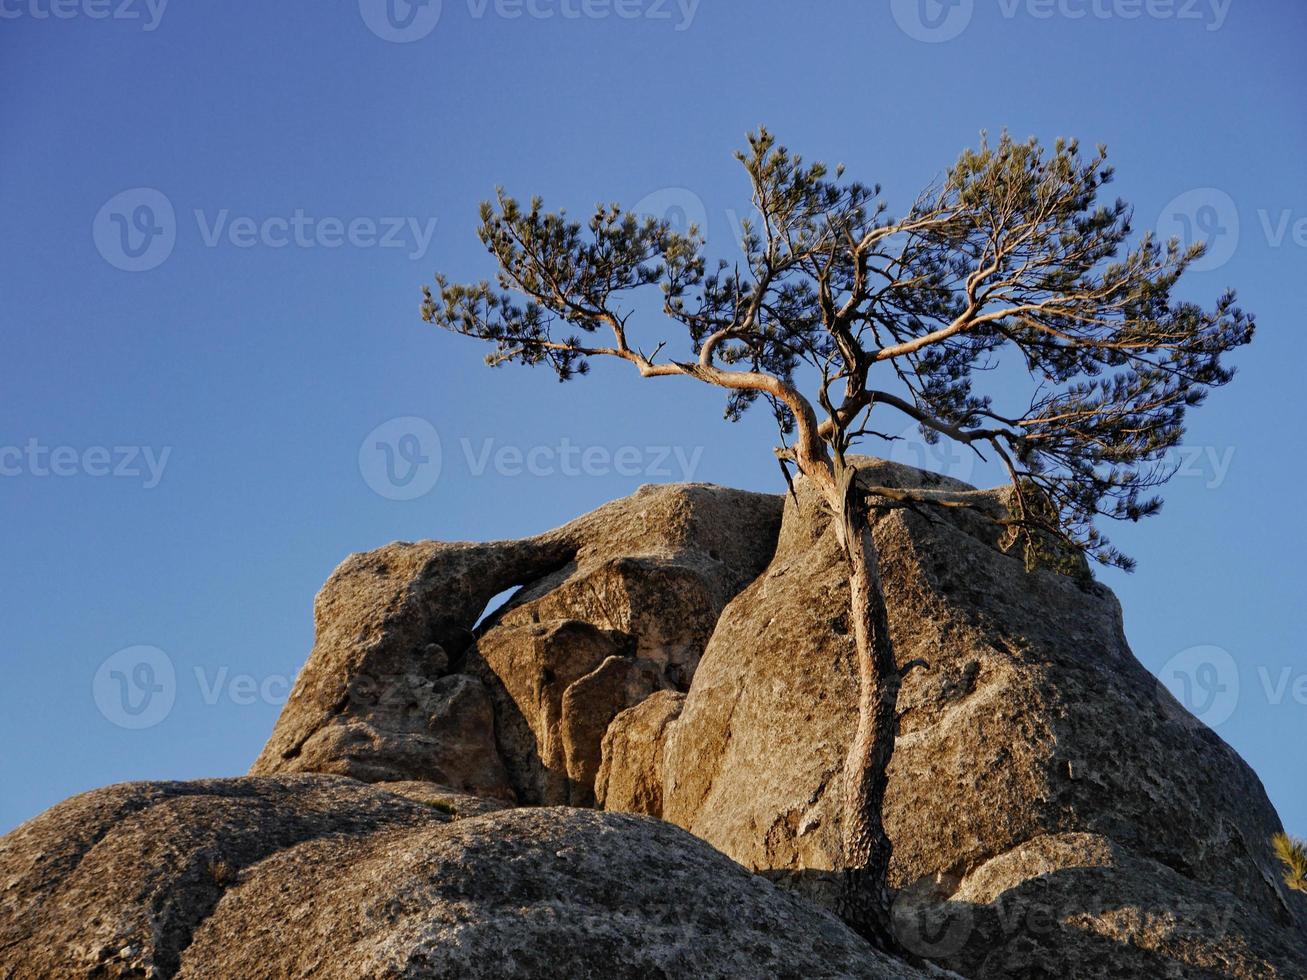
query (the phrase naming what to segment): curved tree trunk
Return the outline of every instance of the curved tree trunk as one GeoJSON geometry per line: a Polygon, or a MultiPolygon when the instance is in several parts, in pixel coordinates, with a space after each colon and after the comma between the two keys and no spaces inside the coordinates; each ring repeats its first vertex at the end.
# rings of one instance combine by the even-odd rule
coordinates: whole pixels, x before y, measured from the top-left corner
{"type": "Polygon", "coordinates": [[[865,938],[887,953],[899,950],[891,926],[892,897],[887,880],[892,847],[883,827],[882,810],[897,729],[896,710],[900,678],[892,651],[877,556],[865,505],[856,494],[856,478],[850,466],[848,474],[842,474],[843,508],[839,516],[843,544],[849,568],[851,624],[855,638],[859,680],[859,712],[856,733],[845,760],[842,857],[844,866],[840,910],[841,917],[865,938]]]}

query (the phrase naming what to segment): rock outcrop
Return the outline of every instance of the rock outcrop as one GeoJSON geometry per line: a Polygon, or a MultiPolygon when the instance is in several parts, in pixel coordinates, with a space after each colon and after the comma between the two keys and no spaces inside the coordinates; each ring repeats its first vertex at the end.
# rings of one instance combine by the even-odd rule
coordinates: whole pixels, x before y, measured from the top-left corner
{"type": "Polygon", "coordinates": [[[932,975],[875,953],[838,920],[751,874],[679,828],[649,818],[574,809],[514,809],[461,818],[444,788],[407,784],[402,795],[337,776],[295,775],[177,783],[125,784],[74,797],[0,840],[0,976],[21,980],[56,977],[261,978],[462,978],[831,977],[910,978],[932,975]]]}
{"type": "Polygon", "coordinates": [[[315,603],[316,644],[271,737],[251,773],[334,772],[367,781],[430,780],[472,793],[526,803],[592,803],[602,737],[612,717],[660,689],[686,689],[722,607],[764,568],[775,546],[781,510],[780,498],[702,485],[648,486],[551,532],[526,540],[482,544],[425,542],[397,543],[347,559],[324,586],[315,603]],[[514,587],[514,597],[477,626],[492,598],[514,587]]]}
{"type": "MultiPolygon", "coordinates": [[[[1235,976],[1307,976],[1304,954],[1269,938],[1307,923],[1303,902],[1280,885],[1267,841],[1280,824],[1256,776],[1214,733],[1196,724],[1134,658],[1124,640],[1119,604],[1104,586],[1042,570],[1027,574],[1021,561],[998,550],[995,525],[971,511],[891,509],[874,524],[896,657],[909,671],[899,701],[901,720],[883,816],[894,845],[893,885],[904,890],[905,927],[928,906],[944,917],[966,905],[969,923],[997,915],[1008,930],[1001,943],[979,924],[945,950],[924,939],[924,950],[970,976],[1003,976],[1024,955],[1022,975],[1039,975],[1045,960],[1084,976],[1109,960],[1128,975],[1202,975],[1219,962],[1235,976]],[[999,914],[1013,896],[1044,896],[1039,925],[999,914]],[[1204,932],[1206,945],[1175,937],[1204,932]],[[1033,849],[1046,854],[1042,864],[1024,859],[1033,849]],[[1211,928],[1236,909],[1225,932],[1211,928]]],[[[663,751],[662,813],[751,868],[816,877],[839,864],[841,765],[856,721],[856,677],[846,619],[845,573],[833,529],[801,480],[770,568],[724,611],[663,751]]],[[[872,485],[921,487],[972,500],[981,513],[1002,507],[1002,498],[892,464],[868,462],[865,477],[872,485]]]]}
{"type": "MultiPolygon", "coordinates": [[[[0,978],[74,975],[106,977],[808,977],[938,976],[876,954],[824,909],[838,895],[843,761],[856,721],[856,684],[845,565],[825,509],[800,479],[787,499],[698,485],[647,488],[534,539],[486,544],[398,543],[345,561],[316,599],[317,644],[250,778],[118,786],[68,800],[0,840],[0,978]],[[486,615],[491,599],[512,588],[511,599],[486,615]]],[[[912,488],[968,507],[878,509],[874,527],[896,660],[906,673],[883,821],[894,843],[895,931],[911,953],[969,977],[1307,978],[1307,898],[1284,887],[1268,841],[1282,827],[1256,776],[1228,745],[1188,714],[1129,652],[1117,599],[1089,577],[1033,571],[1000,549],[993,517],[1005,512],[1005,496],[887,462],[863,461],[867,485],[912,488]]]]}
{"type": "Polygon", "coordinates": [[[270,738],[251,773],[302,772],[336,773],[368,781],[420,780],[447,784],[469,792],[512,799],[511,786],[495,745],[491,700],[480,680],[455,670],[453,660],[470,641],[470,630],[493,596],[534,575],[542,575],[570,559],[566,541],[547,540],[488,544],[394,543],[365,554],[353,555],[338,567],[315,600],[316,643],[270,738]]]}

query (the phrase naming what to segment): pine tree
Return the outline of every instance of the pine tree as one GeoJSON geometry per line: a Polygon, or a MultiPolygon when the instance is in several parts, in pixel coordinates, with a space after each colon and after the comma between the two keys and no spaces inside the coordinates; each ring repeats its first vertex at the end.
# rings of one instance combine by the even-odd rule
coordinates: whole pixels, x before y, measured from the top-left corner
{"type": "Polygon", "coordinates": [[[422,316],[431,324],[493,344],[489,364],[546,365],[563,381],[584,374],[596,358],[628,363],[641,378],[690,378],[725,390],[727,419],[737,419],[759,400],[769,407],[782,433],[778,457],[812,483],[833,516],[848,565],[851,615],[860,678],[859,721],[844,771],[843,917],[880,948],[894,949],[887,875],[891,851],[880,814],[895,735],[900,674],[890,643],[870,514],[881,507],[958,505],[934,493],[865,485],[847,456],[854,445],[878,434],[872,422],[894,415],[915,421],[928,442],[946,439],[1001,462],[1010,479],[1009,514],[999,517],[1005,547],[1022,551],[1028,566],[1083,567],[1082,555],[1128,569],[1132,564],[1101,531],[1102,520],[1138,521],[1161,507],[1152,491],[1172,475],[1166,454],[1181,441],[1186,412],[1234,376],[1222,356],[1251,340],[1254,322],[1227,292],[1209,308],[1173,297],[1175,285],[1204,248],[1133,236],[1129,206],[1099,199],[1112,174],[1103,148],[1085,155],[1075,141],[1058,140],[1051,150],[1007,136],[969,150],[898,217],[892,217],[879,191],[792,153],[763,129],[737,155],[749,179],[756,216],[741,226],[740,261],[709,266],[705,240],[694,227],[680,234],[667,222],[601,204],[583,225],[533,199],[525,206],[503,192],[482,206],[479,237],[498,265],[496,281],[459,285],[437,275],[435,289],[425,286],[422,316]],[[689,357],[666,357],[667,337],[642,341],[633,300],[658,291],[662,319],[687,331],[689,357]],[[978,383],[1002,356],[1026,369],[1024,390],[980,391],[978,383]]]}

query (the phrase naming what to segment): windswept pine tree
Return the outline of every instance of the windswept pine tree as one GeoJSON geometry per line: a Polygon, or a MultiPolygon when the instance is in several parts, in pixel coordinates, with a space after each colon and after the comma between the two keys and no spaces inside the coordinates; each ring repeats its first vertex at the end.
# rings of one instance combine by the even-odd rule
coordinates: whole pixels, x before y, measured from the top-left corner
{"type": "Polygon", "coordinates": [[[1272,842],[1276,855],[1283,865],[1283,877],[1287,887],[1298,891],[1307,892],[1307,843],[1281,832],[1273,837],[1272,842]]]}
{"type": "Polygon", "coordinates": [[[498,265],[496,280],[459,286],[440,276],[424,292],[423,319],[494,346],[489,364],[546,365],[564,380],[585,374],[596,357],[627,363],[640,378],[690,378],[725,390],[727,419],[736,419],[760,400],[773,412],[782,434],[778,457],[814,484],[834,518],[847,559],[860,682],[859,723],[845,766],[843,915],[881,948],[894,949],[887,875],[891,850],[880,815],[895,734],[899,673],[891,647],[869,514],[876,507],[945,505],[938,495],[864,485],[848,457],[854,445],[896,428],[885,416],[910,419],[930,442],[946,439],[1001,462],[1011,480],[1010,513],[1002,519],[1005,547],[1021,550],[1028,565],[1079,566],[1081,556],[1129,569],[1131,563],[1102,533],[1103,520],[1135,521],[1158,512],[1155,489],[1171,476],[1165,456],[1182,438],[1186,413],[1234,375],[1222,358],[1253,337],[1253,321],[1227,292],[1208,307],[1175,298],[1176,283],[1204,249],[1133,234],[1128,205],[1099,199],[1112,174],[1103,148],[1086,155],[1075,141],[1058,141],[1050,150],[1006,136],[968,151],[896,218],[879,191],[793,154],[762,129],[738,155],[750,182],[756,215],[742,226],[740,261],[709,264],[704,238],[694,228],[679,234],[668,222],[601,205],[584,224],[505,195],[482,205],[479,237],[498,265]],[[1022,390],[983,391],[978,384],[1000,357],[1013,357],[1027,372],[1022,390]],[[639,295],[660,290],[661,320],[686,332],[680,343],[635,318],[639,295]]]}

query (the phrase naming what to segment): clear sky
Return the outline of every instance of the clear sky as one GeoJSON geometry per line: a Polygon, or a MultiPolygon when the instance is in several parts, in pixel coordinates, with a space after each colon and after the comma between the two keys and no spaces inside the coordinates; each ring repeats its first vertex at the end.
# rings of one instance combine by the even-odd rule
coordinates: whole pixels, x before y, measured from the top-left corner
{"type": "MultiPolygon", "coordinates": [[[[1107,143],[1139,226],[1211,239],[1212,258],[1185,288],[1208,302],[1229,284],[1260,317],[1257,341],[1235,357],[1242,374],[1195,415],[1163,515],[1114,537],[1140,564],[1135,575],[1104,574],[1121,598],[1133,650],[1254,765],[1289,828],[1306,833],[1307,662],[1303,658],[1303,409],[1303,274],[1307,261],[1306,6],[1295,0],[914,0],[893,3],[693,0],[336,0],[322,3],[0,0],[0,360],[4,373],[0,439],[0,665],[0,832],[73,793],[114,781],[240,774],[256,755],[311,644],[311,598],[343,556],[396,539],[479,539],[536,533],[644,484],[689,478],[780,491],[766,418],[723,423],[718,397],[680,380],[633,384],[615,367],[569,387],[528,369],[487,370],[475,342],[436,333],[417,318],[420,285],[438,268],[465,279],[491,271],[474,235],[477,203],[499,184],[581,213],[600,199],[699,219],[718,253],[730,256],[733,223],[748,201],[732,150],[761,122],[807,156],[838,162],[901,204],[987,130],[1107,143]]],[[[909,441],[892,452],[983,483],[994,475],[960,458],[929,457],[909,441]]]]}

